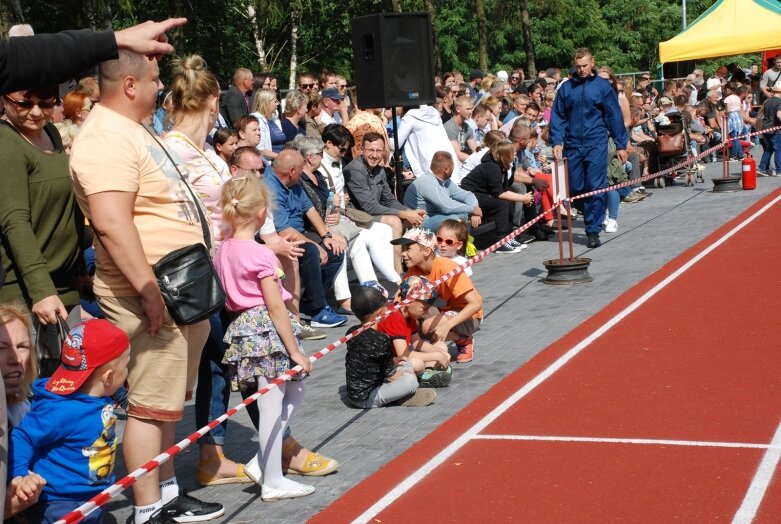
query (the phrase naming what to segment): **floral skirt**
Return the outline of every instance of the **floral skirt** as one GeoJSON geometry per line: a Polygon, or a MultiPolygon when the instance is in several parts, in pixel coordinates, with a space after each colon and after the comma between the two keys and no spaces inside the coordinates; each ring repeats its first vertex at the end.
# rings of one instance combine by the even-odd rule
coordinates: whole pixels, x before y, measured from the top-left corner
{"type": "MultiPolygon", "coordinates": [[[[256,387],[256,377],[261,376],[271,381],[295,366],[277,332],[266,307],[258,306],[244,311],[228,326],[223,341],[229,344],[221,363],[228,365],[232,391],[236,391],[250,387],[256,387]]],[[[300,342],[300,326],[288,311],[299,348],[303,352],[300,342]]],[[[306,377],[295,375],[292,380],[300,380],[306,377]]]]}

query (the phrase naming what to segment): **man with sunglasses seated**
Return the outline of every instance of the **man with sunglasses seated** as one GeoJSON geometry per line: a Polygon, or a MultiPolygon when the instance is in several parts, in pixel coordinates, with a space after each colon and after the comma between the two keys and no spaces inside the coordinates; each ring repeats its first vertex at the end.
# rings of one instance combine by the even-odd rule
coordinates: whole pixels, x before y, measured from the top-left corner
{"type": "Polygon", "coordinates": [[[415,179],[406,190],[404,197],[404,205],[412,209],[424,209],[427,216],[423,223],[423,227],[432,231],[437,231],[441,223],[446,219],[465,220],[469,219],[472,227],[478,227],[481,222],[482,212],[474,194],[461,188],[450,180],[454,169],[454,163],[450,152],[439,151],[434,154],[431,162],[430,169],[427,173],[415,179]]]}

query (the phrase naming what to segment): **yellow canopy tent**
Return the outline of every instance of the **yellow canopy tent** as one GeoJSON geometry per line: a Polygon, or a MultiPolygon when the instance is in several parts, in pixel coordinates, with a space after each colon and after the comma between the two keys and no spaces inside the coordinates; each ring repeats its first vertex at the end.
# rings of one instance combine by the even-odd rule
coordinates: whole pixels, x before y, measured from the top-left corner
{"type": "Polygon", "coordinates": [[[781,48],[781,4],[773,0],[718,0],[715,4],[694,21],[688,28],[672,39],[659,44],[660,62],[670,62],[735,55],[781,48]]]}

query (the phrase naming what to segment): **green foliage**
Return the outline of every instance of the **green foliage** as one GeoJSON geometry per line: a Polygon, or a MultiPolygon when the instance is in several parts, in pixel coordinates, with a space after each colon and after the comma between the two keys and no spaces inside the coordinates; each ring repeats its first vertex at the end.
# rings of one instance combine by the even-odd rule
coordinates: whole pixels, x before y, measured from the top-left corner
{"type": "MultiPolygon", "coordinates": [[[[332,70],[350,78],[353,58],[350,36],[350,24],[353,17],[393,10],[393,0],[25,0],[22,4],[25,18],[40,33],[80,27],[105,27],[109,22],[117,29],[150,19],[162,19],[172,16],[187,16],[188,25],[169,36],[180,54],[201,53],[226,86],[236,67],[247,67],[258,71],[258,57],[247,11],[248,2],[255,2],[260,33],[264,36],[269,61],[284,86],[289,75],[291,26],[291,10],[295,8],[301,12],[298,44],[298,71],[332,70]]],[[[590,47],[599,63],[611,65],[617,72],[654,69],[658,58],[658,42],[674,37],[681,29],[681,0],[527,0],[536,68],[567,67],[576,47],[590,47]]],[[[444,71],[456,69],[467,72],[478,65],[478,31],[473,0],[431,0],[439,57],[444,71]]],[[[492,70],[527,67],[519,3],[515,0],[484,0],[488,29],[488,67],[492,70]]],[[[713,4],[715,0],[687,0],[689,23],[713,4]]],[[[405,12],[424,10],[424,0],[396,0],[405,12]]],[[[707,72],[729,59],[702,63],[707,72]]],[[[751,56],[734,60],[746,65],[757,57],[751,56]]]]}

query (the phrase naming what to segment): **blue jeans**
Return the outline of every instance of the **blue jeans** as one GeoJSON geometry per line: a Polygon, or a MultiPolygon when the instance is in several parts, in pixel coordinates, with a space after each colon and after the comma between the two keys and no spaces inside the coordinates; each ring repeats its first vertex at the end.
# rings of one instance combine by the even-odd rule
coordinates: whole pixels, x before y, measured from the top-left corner
{"type": "Polygon", "coordinates": [[[333,254],[330,250],[322,246],[326,250],[328,257],[327,263],[321,266],[319,251],[316,245],[310,242],[303,243],[304,253],[299,259],[299,269],[302,287],[302,294],[300,306],[300,311],[305,314],[313,316],[319,313],[326,305],[326,291],[331,288],[344,258],[344,253],[337,255],[333,254]]]}
{"type": "Polygon", "coordinates": [[[441,223],[447,219],[460,220],[468,220],[468,216],[465,214],[461,215],[457,214],[450,214],[446,215],[433,215],[428,217],[424,220],[423,227],[428,229],[436,233],[439,228],[441,223]]]}
{"type": "MultiPolygon", "coordinates": [[[[230,397],[230,387],[228,379],[228,366],[221,363],[227,347],[222,339],[228,323],[222,312],[217,312],[209,319],[211,330],[202,352],[198,372],[198,383],[195,394],[195,426],[199,429],[227,411],[230,397]]],[[[227,419],[201,438],[200,443],[224,446],[227,424],[227,419]]]]}
{"type": "Polygon", "coordinates": [[[765,172],[769,171],[770,165],[770,159],[772,155],[774,158],[775,171],[777,175],[781,175],[781,133],[768,134],[764,135],[761,138],[763,149],[763,153],[758,168],[758,170],[765,172]]]}
{"type": "MultiPolygon", "coordinates": [[[[69,513],[87,501],[63,501],[55,500],[53,501],[40,501],[28,509],[25,513],[29,522],[45,524],[52,524],[69,513]]],[[[99,508],[80,521],[89,524],[99,524],[103,523],[104,510],[99,508]]]]}
{"type": "Polygon", "coordinates": [[[631,191],[631,187],[621,187],[623,188],[614,189],[607,192],[607,206],[609,218],[614,219],[618,218],[620,200],[627,196],[631,191]]]}
{"type": "Polygon", "coordinates": [[[732,140],[731,145],[730,153],[733,158],[739,158],[743,156],[743,150],[741,145],[741,141],[736,138],[741,134],[741,130],[734,130],[729,132],[729,135],[732,140]]]}

